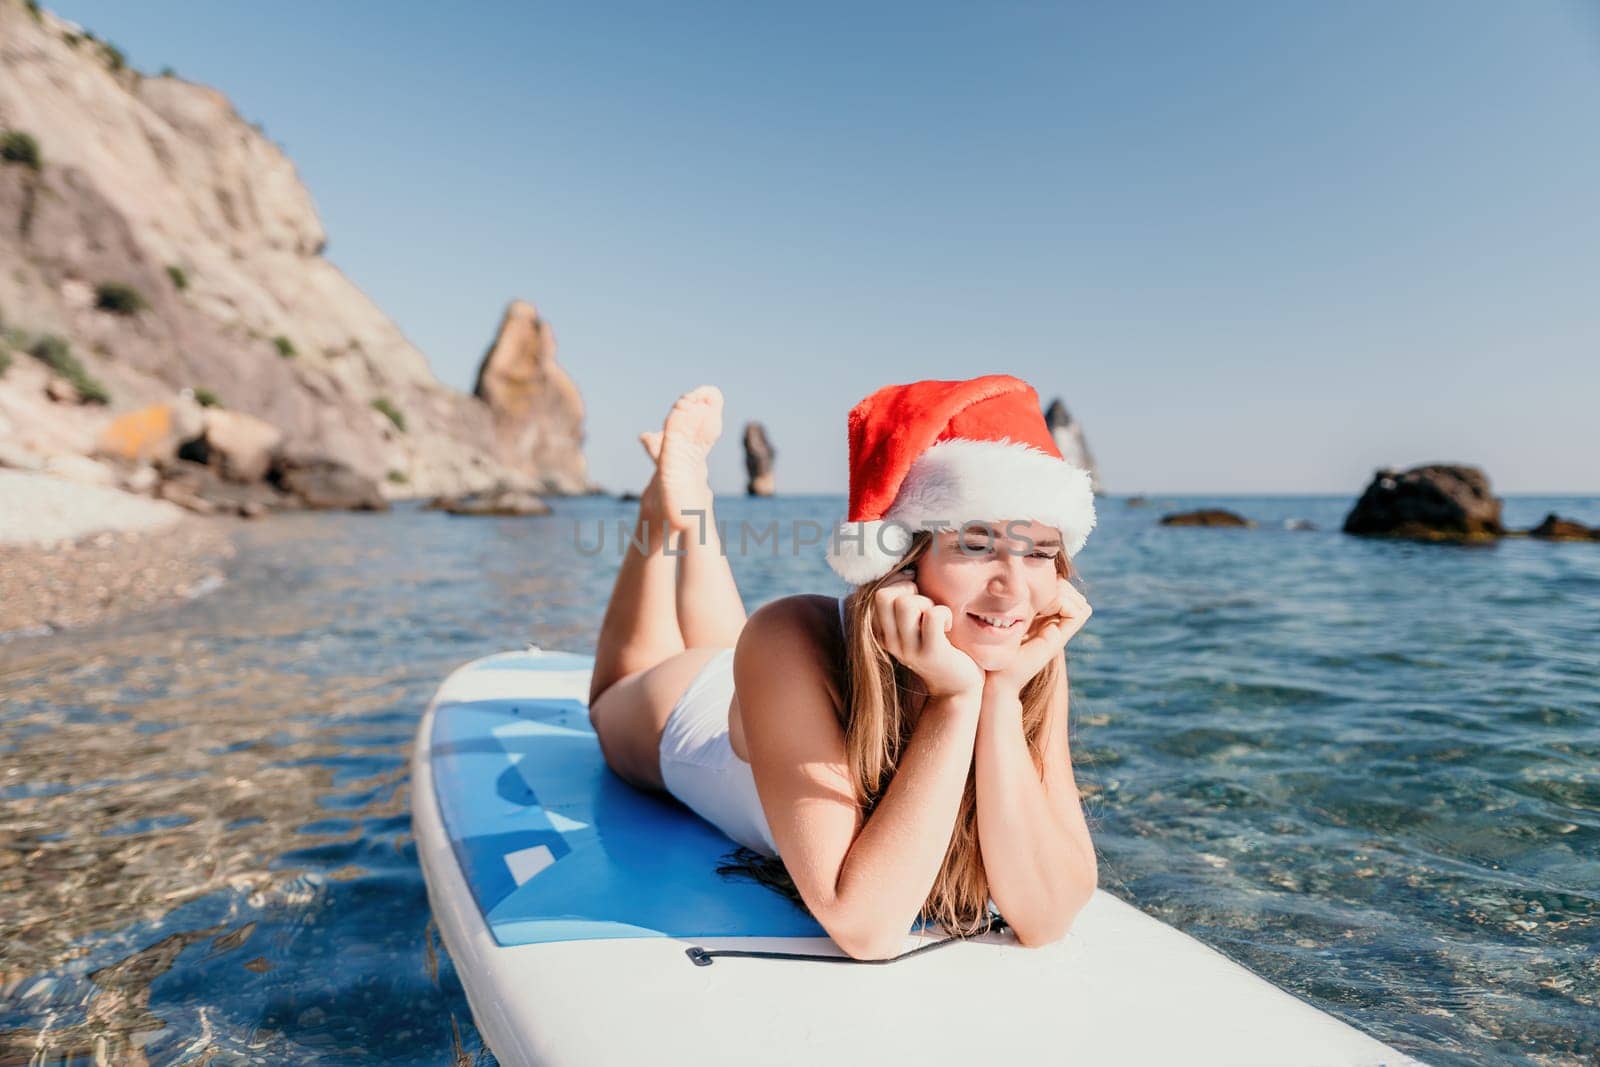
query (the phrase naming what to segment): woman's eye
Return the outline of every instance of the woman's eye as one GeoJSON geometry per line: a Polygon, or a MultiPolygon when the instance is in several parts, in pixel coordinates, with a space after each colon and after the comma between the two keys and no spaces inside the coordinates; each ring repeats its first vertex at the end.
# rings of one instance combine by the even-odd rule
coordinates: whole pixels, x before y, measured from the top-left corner
{"type": "Polygon", "coordinates": [[[1039,552],[1031,553],[1031,558],[1046,560],[1053,560],[1055,557],[1055,553],[1046,551],[1039,552]]]}

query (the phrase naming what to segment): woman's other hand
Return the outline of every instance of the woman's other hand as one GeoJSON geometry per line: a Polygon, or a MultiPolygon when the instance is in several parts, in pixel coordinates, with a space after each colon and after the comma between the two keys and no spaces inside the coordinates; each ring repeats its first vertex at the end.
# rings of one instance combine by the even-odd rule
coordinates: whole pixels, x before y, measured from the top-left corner
{"type": "Polygon", "coordinates": [[[892,657],[903,664],[919,678],[932,698],[979,692],[984,688],[985,673],[969,655],[951,645],[947,635],[954,622],[952,610],[920,594],[912,576],[904,571],[879,588],[874,595],[873,629],[878,640],[892,657]]]}

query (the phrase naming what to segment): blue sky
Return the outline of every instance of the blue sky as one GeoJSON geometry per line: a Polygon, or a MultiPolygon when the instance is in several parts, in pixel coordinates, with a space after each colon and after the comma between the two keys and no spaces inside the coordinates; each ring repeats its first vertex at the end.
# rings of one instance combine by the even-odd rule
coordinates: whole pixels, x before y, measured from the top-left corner
{"type": "Polygon", "coordinates": [[[1600,395],[1600,7],[1576,0],[1065,4],[440,4],[47,0],[45,5],[121,46],[134,66],[214,84],[291,154],[329,230],[328,256],[392,316],[448,384],[465,389],[509,299],[532,300],[555,328],[561,361],[585,395],[591,474],[610,489],[638,487],[649,472],[635,433],[656,424],[678,391],[713,381],[728,395],[728,436],[712,458],[715,489],[742,487],[738,433],[747,418],[765,422],[778,449],[779,490],[828,493],[846,488],[845,412],[883,383],[1010,372],[1063,399],[1084,424],[1111,493],[1360,492],[1375,467],[1445,460],[1483,465],[1498,492],[1600,492],[1594,422],[1600,395]]]}

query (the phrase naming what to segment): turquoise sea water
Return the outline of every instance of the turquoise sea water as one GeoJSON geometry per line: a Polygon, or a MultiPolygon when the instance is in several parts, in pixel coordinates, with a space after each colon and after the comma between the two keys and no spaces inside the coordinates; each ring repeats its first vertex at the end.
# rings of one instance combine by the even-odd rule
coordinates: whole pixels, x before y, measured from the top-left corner
{"type": "MultiPolygon", "coordinates": [[[[1069,647],[1077,773],[1101,858],[1102,886],[1353,1025],[1432,1063],[1595,1063],[1600,1046],[1600,545],[1511,540],[1478,549],[1363,540],[1336,532],[1351,497],[1162,498],[1136,508],[1116,496],[1100,501],[1100,525],[1078,560],[1096,615],[1069,647]],[[1259,521],[1255,530],[1162,529],[1160,513],[1200,506],[1227,506],[1259,521]]],[[[555,501],[556,515],[524,520],[459,519],[406,507],[390,515],[292,515],[245,527],[227,585],[199,601],[75,634],[0,642],[0,1062],[141,1062],[310,1064],[491,1062],[433,928],[410,834],[406,767],[414,727],[438,680],[463,660],[525,643],[590,652],[617,562],[616,523],[632,506],[592,497],[555,501]]],[[[729,552],[748,606],[796,591],[842,592],[816,545],[794,549],[795,521],[831,522],[843,499],[722,500],[720,518],[758,531],[776,519],[783,536],[729,552]]],[[[1548,511],[1600,525],[1600,498],[1507,498],[1508,524],[1530,527],[1548,511]]]]}

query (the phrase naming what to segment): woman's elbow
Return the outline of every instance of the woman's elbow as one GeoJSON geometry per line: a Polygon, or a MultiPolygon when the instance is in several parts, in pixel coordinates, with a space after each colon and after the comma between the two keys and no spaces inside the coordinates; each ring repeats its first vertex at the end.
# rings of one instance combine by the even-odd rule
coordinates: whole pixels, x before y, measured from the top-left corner
{"type": "Polygon", "coordinates": [[[843,923],[823,923],[830,937],[838,948],[851,958],[860,961],[876,961],[888,959],[898,954],[905,940],[905,933],[886,929],[858,929],[843,923]]]}
{"type": "Polygon", "coordinates": [[[1024,947],[1039,948],[1059,942],[1069,933],[1077,918],[1092,897],[1096,888],[1096,884],[1091,883],[1074,894],[1067,904],[1057,910],[1051,921],[1026,928],[1012,927],[1018,943],[1024,947]]]}
{"type": "Polygon", "coordinates": [[[858,961],[871,962],[887,960],[897,956],[904,941],[904,935],[896,937],[876,936],[863,938],[851,937],[841,940],[835,935],[834,941],[845,954],[858,961]]]}

